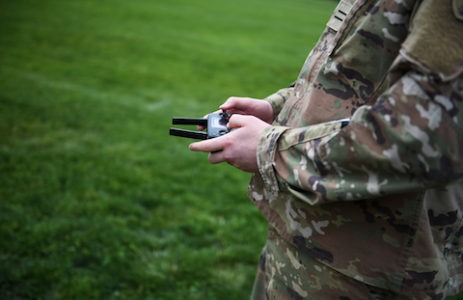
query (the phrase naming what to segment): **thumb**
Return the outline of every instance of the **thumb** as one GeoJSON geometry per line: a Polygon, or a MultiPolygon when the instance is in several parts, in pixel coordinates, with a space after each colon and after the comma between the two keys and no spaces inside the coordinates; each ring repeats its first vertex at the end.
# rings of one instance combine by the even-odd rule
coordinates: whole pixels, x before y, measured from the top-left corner
{"type": "Polygon", "coordinates": [[[228,110],[235,107],[235,100],[233,98],[229,98],[226,102],[219,106],[220,109],[224,110],[228,110]]]}
{"type": "Polygon", "coordinates": [[[230,109],[234,109],[238,110],[243,109],[246,103],[243,98],[237,97],[229,97],[226,102],[219,107],[221,109],[229,110],[230,109]]]}
{"type": "Polygon", "coordinates": [[[249,116],[240,115],[234,114],[236,115],[232,115],[227,126],[230,129],[236,128],[243,127],[246,125],[248,119],[253,117],[249,116]]]}

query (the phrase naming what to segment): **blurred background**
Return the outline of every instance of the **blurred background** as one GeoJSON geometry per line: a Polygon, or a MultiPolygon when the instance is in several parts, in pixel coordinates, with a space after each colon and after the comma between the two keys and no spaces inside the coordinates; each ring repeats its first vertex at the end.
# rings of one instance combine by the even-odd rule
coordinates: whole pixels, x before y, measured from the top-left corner
{"type": "Polygon", "coordinates": [[[189,152],[188,146],[191,140],[168,136],[172,117],[200,117],[216,109],[230,96],[266,97],[295,80],[302,65],[337,3],[319,0],[236,0],[232,1],[190,0],[78,0],[19,0],[0,2],[0,299],[248,299],[251,292],[260,252],[265,242],[267,225],[262,215],[247,198],[246,191],[250,176],[225,165],[209,165],[206,154],[189,152]]]}

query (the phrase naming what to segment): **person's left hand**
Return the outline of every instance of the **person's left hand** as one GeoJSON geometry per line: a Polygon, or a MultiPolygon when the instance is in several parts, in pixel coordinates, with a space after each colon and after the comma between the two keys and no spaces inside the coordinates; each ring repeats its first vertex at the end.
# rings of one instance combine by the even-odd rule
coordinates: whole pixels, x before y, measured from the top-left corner
{"type": "Polygon", "coordinates": [[[225,162],[243,171],[255,173],[258,172],[257,155],[256,153],[260,135],[266,127],[271,125],[253,116],[232,115],[227,126],[231,129],[237,128],[237,129],[223,136],[208,140],[190,144],[189,149],[193,151],[210,152],[209,157],[209,162],[215,164],[225,162]]]}

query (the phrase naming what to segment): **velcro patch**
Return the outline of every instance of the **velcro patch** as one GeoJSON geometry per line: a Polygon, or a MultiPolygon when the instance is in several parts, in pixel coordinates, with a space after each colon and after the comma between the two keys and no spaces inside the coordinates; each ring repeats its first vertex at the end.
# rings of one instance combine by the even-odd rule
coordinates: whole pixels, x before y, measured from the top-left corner
{"type": "Polygon", "coordinates": [[[453,11],[456,18],[463,21],[463,0],[453,0],[453,11]]]}

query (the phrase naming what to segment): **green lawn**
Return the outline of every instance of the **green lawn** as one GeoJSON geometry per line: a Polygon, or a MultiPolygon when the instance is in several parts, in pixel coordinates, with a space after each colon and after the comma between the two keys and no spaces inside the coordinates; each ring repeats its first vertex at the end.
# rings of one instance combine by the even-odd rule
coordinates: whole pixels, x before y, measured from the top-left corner
{"type": "Polygon", "coordinates": [[[245,195],[249,176],[226,165],[209,165],[206,154],[190,152],[187,147],[191,140],[168,136],[172,116],[199,117],[215,109],[229,96],[264,97],[293,81],[336,4],[332,1],[312,0],[248,0],[222,1],[200,0],[63,1],[53,0],[0,0],[0,299],[17,300],[86,299],[248,299],[250,294],[260,251],[266,239],[266,221],[245,195]]]}
{"type": "Polygon", "coordinates": [[[247,299],[251,291],[259,254],[266,237],[266,221],[245,195],[249,176],[226,165],[210,165],[205,154],[188,152],[189,140],[168,136],[168,130],[173,116],[199,117],[217,108],[228,96],[264,97],[293,81],[336,3],[328,1],[272,0],[221,1],[201,0],[64,1],[52,0],[0,1],[0,299],[247,299]]]}

